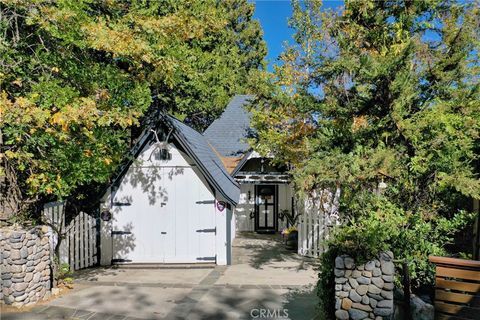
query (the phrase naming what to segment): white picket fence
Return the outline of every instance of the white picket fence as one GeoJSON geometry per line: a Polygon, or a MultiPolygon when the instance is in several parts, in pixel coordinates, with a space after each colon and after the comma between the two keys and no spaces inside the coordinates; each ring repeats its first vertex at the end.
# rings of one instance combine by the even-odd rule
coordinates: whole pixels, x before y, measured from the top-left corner
{"type": "Polygon", "coordinates": [[[325,240],[327,240],[332,228],[339,223],[338,203],[340,195],[340,189],[336,189],[335,193],[326,189],[312,192],[311,195],[302,201],[297,201],[297,211],[299,215],[300,213],[298,227],[298,253],[305,256],[316,257],[320,256],[326,249],[325,240]]]}
{"type": "Polygon", "coordinates": [[[57,233],[57,243],[59,234],[63,237],[59,249],[59,255],[60,263],[66,263],[70,265],[71,270],[77,270],[93,266],[97,264],[97,236],[96,219],[84,212],[81,212],[77,215],[66,225],[65,222],[66,215],[64,202],[53,202],[45,205],[43,212],[44,218],[48,224],[52,225],[57,233]]]}

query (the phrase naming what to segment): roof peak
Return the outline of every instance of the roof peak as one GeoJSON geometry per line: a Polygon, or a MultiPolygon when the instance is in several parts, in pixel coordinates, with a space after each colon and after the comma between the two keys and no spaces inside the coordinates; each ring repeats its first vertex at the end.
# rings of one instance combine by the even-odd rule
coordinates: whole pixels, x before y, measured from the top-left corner
{"type": "Polygon", "coordinates": [[[252,130],[250,126],[251,114],[245,107],[250,104],[255,99],[255,95],[235,95],[230,101],[218,119],[217,119],[205,130],[204,135],[211,145],[224,157],[237,157],[244,154],[251,148],[245,140],[251,136],[252,130]]]}

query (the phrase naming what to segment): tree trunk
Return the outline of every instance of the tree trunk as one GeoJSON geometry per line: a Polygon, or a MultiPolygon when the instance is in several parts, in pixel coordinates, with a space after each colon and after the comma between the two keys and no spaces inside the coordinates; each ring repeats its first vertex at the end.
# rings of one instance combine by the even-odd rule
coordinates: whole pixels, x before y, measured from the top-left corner
{"type": "Polygon", "coordinates": [[[13,216],[22,212],[32,201],[25,201],[19,185],[18,186],[17,173],[14,167],[9,162],[5,155],[5,149],[2,130],[0,128],[0,201],[0,220],[7,220],[13,216]]]}

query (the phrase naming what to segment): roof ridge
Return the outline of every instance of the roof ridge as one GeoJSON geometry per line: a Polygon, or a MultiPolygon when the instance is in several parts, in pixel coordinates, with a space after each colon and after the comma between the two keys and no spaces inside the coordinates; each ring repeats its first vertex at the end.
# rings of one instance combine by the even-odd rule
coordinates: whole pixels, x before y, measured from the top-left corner
{"type": "Polygon", "coordinates": [[[249,144],[245,140],[249,135],[251,130],[250,123],[252,115],[250,111],[245,108],[245,106],[249,105],[255,97],[254,95],[235,95],[230,101],[222,113],[203,133],[203,134],[209,142],[216,150],[220,154],[225,157],[238,156],[247,152],[250,148],[249,144]]]}
{"type": "Polygon", "coordinates": [[[227,200],[236,204],[238,203],[239,193],[239,185],[230,175],[226,170],[221,159],[217,156],[216,151],[202,134],[186,124],[172,116],[166,115],[167,120],[175,129],[174,134],[183,145],[184,143],[184,147],[197,164],[200,169],[209,181],[227,200]],[[213,166],[219,170],[214,170],[213,166]],[[208,151],[204,149],[208,147],[208,151]]]}

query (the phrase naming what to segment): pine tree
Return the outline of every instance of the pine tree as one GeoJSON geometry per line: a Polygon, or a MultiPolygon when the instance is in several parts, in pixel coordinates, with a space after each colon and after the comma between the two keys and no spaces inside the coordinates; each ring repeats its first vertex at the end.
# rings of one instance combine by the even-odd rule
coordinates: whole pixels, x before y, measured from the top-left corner
{"type": "Polygon", "coordinates": [[[287,48],[282,56],[282,64],[276,68],[270,86],[259,91],[261,108],[254,117],[258,133],[257,148],[295,166],[293,173],[297,187],[304,191],[338,185],[342,188],[342,212],[346,222],[331,244],[351,253],[374,255],[378,250],[392,249],[399,258],[408,258],[416,286],[432,281],[432,274],[427,262],[428,254],[443,254],[453,232],[466,224],[468,215],[460,212],[469,197],[480,197],[480,181],[478,177],[480,113],[479,25],[480,9],[478,2],[461,3],[447,0],[375,1],[346,1],[341,10],[322,10],[321,1],[294,1],[291,25],[295,30],[295,44],[287,48]],[[378,184],[383,181],[388,187],[379,195],[378,184]]]}

